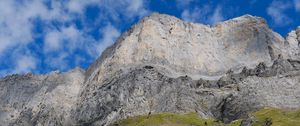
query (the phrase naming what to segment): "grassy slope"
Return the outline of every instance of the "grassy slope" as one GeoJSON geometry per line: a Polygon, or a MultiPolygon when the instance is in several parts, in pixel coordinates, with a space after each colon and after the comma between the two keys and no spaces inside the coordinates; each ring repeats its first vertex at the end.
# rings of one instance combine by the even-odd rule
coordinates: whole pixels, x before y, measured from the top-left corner
{"type": "MultiPolygon", "coordinates": [[[[216,120],[212,119],[207,119],[199,118],[197,114],[196,113],[182,114],[165,113],[161,113],[159,114],[145,115],[132,117],[116,122],[115,125],[120,126],[207,126],[221,125],[228,126],[239,126],[241,122],[241,121],[238,120],[226,125],[216,120]]],[[[259,111],[249,114],[255,117],[255,122],[252,126],[263,126],[268,123],[272,126],[300,126],[300,110],[298,111],[293,111],[283,110],[271,108],[266,108],[259,111]]]]}
{"type": "MultiPolygon", "coordinates": [[[[223,124],[213,119],[205,119],[199,118],[199,117],[196,113],[182,114],[165,113],[161,113],[159,114],[155,114],[149,115],[151,116],[146,115],[131,117],[128,118],[115,123],[121,126],[207,126],[205,125],[209,126],[217,124],[223,124]]],[[[236,125],[231,125],[234,126],[236,125]]]]}
{"type": "Polygon", "coordinates": [[[257,120],[254,124],[253,126],[261,126],[266,123],[267,120],[269,120],[273,123],[272,124],[271,126],[300,126],[300,110],[297,111],[285,110],[270,108],[266,108],[252,114],[257,120]]]}

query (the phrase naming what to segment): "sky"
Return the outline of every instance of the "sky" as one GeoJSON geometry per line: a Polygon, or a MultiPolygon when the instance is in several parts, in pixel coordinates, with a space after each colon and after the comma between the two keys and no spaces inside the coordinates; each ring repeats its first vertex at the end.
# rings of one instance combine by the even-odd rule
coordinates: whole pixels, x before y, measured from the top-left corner
{"type": "Polygon", "coordinates": [[[104,49],[113,44],[120,35],[145,16],[149,15],[154,12],[158,12],[175,16],[185,21],[213,25],[219,22],[247,14],[262,17],[266,19],[271,29],[279,33],[284,37],[292,30],[297,28],[300,24],[300,0],[0,0],[0,78],[12,74],[24,74],[28,73],[43,74],[53,71],[67,71],[77,67],[85,69],[95,60],[100,56],[104,49]]]}

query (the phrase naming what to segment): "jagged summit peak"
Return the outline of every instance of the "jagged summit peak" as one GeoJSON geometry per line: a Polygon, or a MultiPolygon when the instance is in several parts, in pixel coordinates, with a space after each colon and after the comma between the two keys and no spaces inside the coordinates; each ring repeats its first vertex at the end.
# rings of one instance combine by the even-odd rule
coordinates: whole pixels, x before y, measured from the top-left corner
{"type": "MultiPolygon", "coordinates": [[[[251,14],[246,14],[238,17],[223,21],[224,22],[218,22],[221,23],[232,22],[243,21],[245,22],[250,21],[255,22],[262,23],[266,24],[266,20],[263,18],[257,16],[249,15],[251,14]]],[[[143,18],[142,21],[151,20],[164,21],[166,20],[160,20],[163,19],[168,19],[180,21],[182,20],[174,16],[166,14],[158,13],[159,12],[155,12],[151,14],[150,15],[143,18]]],[[[200,22],[196,22],[198,23],[193,22],[189,22],[185,21],[183,22],[198,24],[203,24],[200,22]]]]}
{"type": "Polygon", "coordinates": [[[259,20],[264,21],[266,20],[260,17],[248,14],[246,14],[232,19],[228,19],[230,20],[259,20]]]}
{"type": "Polygon", "coordinates": [[[257,25],[266,25],[267,27],[267,23],[265,19],[260,17],[255,16],[247,14],[231,19],[221,22],[219,24],[234,23],[251,23],[257,25]]]}
{"type": "Polygon", "coordinates": [[[180,19],[174,16],[172,16],[167,14],[157,13],[159,12],[155,12],[151,14],[150,15],[143,18],[142,20],[150,20],[148,19],[156,20],[162,18],[168,18],[180,20],[180,19]]]}

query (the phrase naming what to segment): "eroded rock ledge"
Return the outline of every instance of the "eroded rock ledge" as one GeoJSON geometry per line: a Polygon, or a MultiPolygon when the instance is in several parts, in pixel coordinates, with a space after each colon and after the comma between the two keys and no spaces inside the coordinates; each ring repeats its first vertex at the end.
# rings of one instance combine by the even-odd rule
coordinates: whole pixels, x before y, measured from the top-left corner
{"type": "Polygon", "coordinates": [[[9,125],[108,125],[118,120],[131,116],[165,112],[180,113],[196,112],[199,116],[219,119],[226,123],[239,118],[247,118],[247,113],[263,107],[287,108],[292,109],[300,107],[300,57],[299,52],[300,28],[290,32],[286,39],[271,30],[264,19],[249,15],[239,17],[218,24],[214,26],[210,26],[185,22],[175,17],[162,14],[154,14],[146,17],[121,36],[116,43],[104,51],[102,55],[85,71],[77,69],[64,73],[55,72],[44,75],[34,75],[30,74],[22,76],[18,75],[10,76],[0,79],[0,124],[9,125]]]}
{"type": "Polygon", "coordinates": [[[102,85],[86,88],[93,89],[82,93],[80,97],[84,97],[73,114],[79,124],[89,124],[100,125],[109,124],[115,121],[129,116],[140,115],[145,115],[151,113],[171,112],[174,113],[184,113],[197,112],[200,116],[219,119],[227,123],[234,120],[247,117],[247,113],[260,109],[266,106],[278,108],[290,108],[295,109],[300,107],[300,86],[299,84],[300,66],[300,61],[281,59],[281,56],[269,67],[261,63],[253,69],[244,68],[240,73],[233,73],[231,70],[226,73],[226,75],[217,80],[194,80],[188,76],[183,76],[176,78],[169,77],[162,74],[153,66],[146,66],[134,69],[128,72],[119,71],[119,74],[102,85]]]}

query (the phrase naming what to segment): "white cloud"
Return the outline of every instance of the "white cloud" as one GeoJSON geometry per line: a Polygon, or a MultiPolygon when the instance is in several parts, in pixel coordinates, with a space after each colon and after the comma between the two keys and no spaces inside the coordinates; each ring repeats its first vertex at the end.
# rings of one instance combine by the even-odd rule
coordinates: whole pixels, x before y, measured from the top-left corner
{"type": "Polygon", "coordinates": [[[87,0],[81,1],[83,0],[70,0],[72,1],[68,2],[67,7],[70,12],[78,13],[82,14],[85,6],[86,6],[86,2],[85,1],[87,0]]]}
{"type": "Polygon", "coordinates": [[[28,14],[24,12],[20,11],[21,10],[27,7],[16,7],[14,2],[12,1],[0,1],[0,24],[1,28],[0,33],[0,41],[1,45],[0,46],[0,54],[4,52],[6,49],[14,46],[19,45],[25,44],[32,40],[32,36],[31,31],[32,24],[29,23],[29,18],[32,16],[36,16],[32,14],[28,14]]]}
{"type": "Polygon", "coordinates": [[[66,47],[63,49],[71,51],[70,54],[71,52],[78,48],[82,48],[82,44],[84,40],[84,37],[81,32],[76,27],[72,25],[72,26],[67,27],[63,27],[59,30],[61,31],[55,30],[49,31],[46,35],[44,41],[45,42],[44,47],[44,52],[46,53],[54,51],[58,51],[64,48],[62,47],[66,47]]]}
{"type": "MultiPolygon", "coordinates": [[[[53,6],[53,8],[49,9],[43,2],[39,0],[27,1],[22,1],[22,2],[14,0],[8,0],[4,1],[0,1],[0,44],[1,42],[0,49],[0,54],[8,50],[17,46],[19,47],[21,46],[25,46],[28,44],[32,43],[34,40],[35,35],[32,30],[34,27],[33,19],[39,18],[44,21],[49,21],[58,19],[60,20],[64,20],[66,19],[63,12],[62,13],[62,9],[58,9],[58,7],[53,6]]],[[[56,4],[52,4],[57,6],[60,4],[56,4]]]]}
{"type": "Polygon", "coordinates": [[[109,25],[106,26],[102,29],[100,29],[103,36],[101,40],[100,39],[98,43],[96,43],[96,50],[97,56],[98,56],[108,47],[112,45],[117,38],[118,37],[120,36],[120,30],[119,32],[116,28],[109,24],[109,25]]]}
{"type": "Polygon", "coordinates": [[[45,42],[44,47],[44,51],[47,52],[55,51],[61,48],[62,42],[61,44],[62,40],[62,36],[60,32],[55,30],[56,31],[51,31],[46,34],[44,42],[45,42]]]}
{"type": "Polygon", "coordinates": [[[214,24],[218,22],[223,21],[224,19],[222,12],[222,7],[220,6],[218,6],[213,9],[213,7],[207,4],[208,5],[204,5],[201,9],[199,8],[192,8],[184,9],[181,14],[181,18],[186,21],[193,22],[198,22],[203,23],[214,24]]]}
{"type": "Polygon", "coordinates": [[[64,37],[67,43],[67,47],[70,51],[74,51],[74,49],[81,48],[82,48],[82,44],[85,39],[83,33],[80,32],[82,31],[80,31],[74,26],[70,26],[62,29],[62,34],[64,37]]]}
{"type": "Polygon", "coordinates": [[[300,11],[300,0],[294,0],[294,4],[296,11],[300,11]]]}
{"type": "Polygon", "coordinates": [[[285,11],[291,7],[291,4],[287,1],[283,2],[283,1],[274,0],[267,9],[267,13],[273,20],[275,24],[275,25],[279,26],[283,26],[288,24],[292,21],[291,20],[285,13],[285,11]]]}
{"type": "Polygon", "coordinates": [[[224,20],[224,18],[221,12],[222,12],[222,8],[219,6],[217,6],[214,11],[212,15],[212,16],[209,17],[209,23],[211,24],[215,24],[216,23],[224,20]]]}
{"type": "Polygon", "coordinates": [[[207,17],[211,10],[211,6],[209,5],[205,5],[200,8],[202,9],[195,7],[197,8],[190,8],[184,9],[182,13],[181,14],[181,18],[186,21],[193,22],[200,22],[198,21],[205,23],[203,22],[207,23],[208,18],[207,17]]]}
{"type": "Polygon", "coordinates": [[[73,61],[68,61],[67,58],[69,55],[67,52],[60,51],[58,54],[54,55],[47,56],[47,59],[46,57],[45,62],[49,63],[47,65],[51,68],[55,70],[63,71],[68,69],[70,68],[69,63],[73,61]]]}
{"type": "Polygon", "coordinates": [[[136,16],[140,18],[144,16],[149,13],[145,5],[146,4],[145,0],[121,0],[123,1],[115,0],[111,0],[108,2],[107,0],[105,4],[100,4],[100,8],[106,8],[107,12],[111,15],[116,19],[120,14],[124,14],[125,18],[127,18],[127,20],[129,20],[136,16]],[[104,5],[106,4],[112,5],[108,7],[104,5]],[[116,4],[117,3],[119,4],[116,4]]]}
{"type": "MultiPolygon", "coordinates": [[[[106,18],[112,18],[112,21],[132,21],[137,17],[139,18],[149,13],[149,10],[147,9],[145,0],[77,0],[63,1],[49,1],[46,5],[45,1],[39,0],[24,1],[14,0],[0,0],[0,61],[8,58],[9,57],[19,57],[17,58],[10,58],[10,63],[14,63],[10,67],[0,72],[1,75],[6,74],[27,72],[36,69],[36,66],[40,66],[39,63],[46,63],[42,66],[48,66],[52,68],[63,69],[65,70],[69,68],[68,63],[73,60],[77,63],[91,61],[91,59],[86,59],[86,54],[94,58],[98,57],[105,48],[113,44],[116,38],[120,35],[120,31],[112,25],[108,25],[100,30],[103,37],[97,39],[90,34],[90,29],[97,29],[92,25],[88,24],[84,16],[86,8],[89,6],[95,6],[101,9],[98,18],[94,23],[97,24],[111,24],[111,19],[106,18]],[[36,26],[35,19],[39,19],[43,24],[40,26],[43,31],[42,33],[35,33],[34,29],[36,26]],[[29,51],[31,47],[42,47],[42,49],[33,51],[25,55],[23,52],[29,51]],[[80,20],[82,24],[83,29],[80,29],[75,25],[74,20],[80,20]],[[38,62],[38,56],[45,57],[45,61],[38,62]],[[42,42],[39,42],[34,39],[39,36],[42,42]],[[74,54],[79,52],[78,51],[85,54],[74,54]],[[91,49],[95,53],[89,53],[91,49]],[[121,16],[126,18],[120,19],[121,16]],[[12,54],[9,52],[16,52],[12,54]]],[[[0,62],[0,65],[7,64],[7,62],[0,62]]]]}
{"type": "MultiPolygon", "coordinates": [[[[14,46],[18,46],[21,44],[27,44],[33,41],[34,35],[32,32],[33,25],[32,19],[39,17],[44,21],[49,21],[58,20],[62,22],[65,21],[70,21],[74,18],[72,14],[67,12],[83,14],[86,7],[90,5],[96,5],[100,7],[105,9],[106,13],[110,16],[118,18],[118,15],[123,14],[130,19],[135,16],[141,17],[147,14],[149,10],[145,9],[145,4],[144,0],[126,0],[122,1],[114,0],[110,1],[96,0],[87,0],[83,1],[79,0],[75,0],[64,2],[55,1],[51,1],[50,8],[45,5],[46,4],[39,0],[28,1],[24,1],[20,2],[15,0],[11,0],[7,1],[0,1],[0,29],[1,27],[0,36],[0,53],[14,46]],[[63,11],[67,9],[69,11],[63,11]]],[[[70,27],[72,29],[63,29],[68,31],[58,31],[55,29],[51,31],[47,35],[45,39],[46,46],[54,49],[58,48],[58,44],[62,35],[57,35],[61,32],[65,33],[68,35],[73,34],[73,36],[66,36],[70,38],[75,38],[75,36],[79,35],[77,29],[70,27]]],[[[103,17],[102,15],[99,17],[103,17]]]]}
{"type": "MultiPolygon", "coordinates": [[[[127,8],[128,13],[130,14],[136,14],[141,17],[147,14],[148,12],[145,8],[144,4],[145,6],[145,4],[143,0],[132,0],[129,2],[129,6],[127,8]]],[[[131,15],[133,16],[135,15],[131,15]]]]}
{"type": "Polygon", "coordinates": [[[202,14],[200,9],[197,8],[191,11],[187,9],[183,10],[183,12],[181,14],[182,19],[186,21],[193,22],[195,22],[200,19],[198,18],[202,16],[199,16],[202,14]]]}
{"type": "Polygon", "coordinates": [[[84,14],[86,7],[91,6],[97,6],[102,9],[104,9],[106,14],[110,17],[116,20],[118,20],[119,17],[118,16],[122,14],[129,19],[130,19],[135,16],[143,17],[144,16],[149,12],[146,8],[145,4],[146,4],[145,0],[100,0],[72,0],[67,3],[67,7],[68,11],[75,13],[82,14],[84,14]]]}
{"type": "Polygon", "coordinates": [[[95,48],[97,47],[89,46],[93,41],[89,41],[88,38],[85,38],[85,35],[83,35],[82,31],[78,30],[75,26],[72,25],[68,27],[62,27],[61,29],[57,30],[49,31],[46,36],[45,38],[44,51],[44,55],[47,55],[45,59],[46,63],[47,61],[47,66],[55,70],[59,70],[62,71],[67,70],[71,68],[70,65],[71,63],[75,63],[75,65],[80,65],[81,61],[85,61],[85,57],[75,54],[75,51],[82,50],[85,52],[83,53],[88,53],[89,48],[95,48]],[[83,43],[86,42],[85,46],[83,43]]]}
{"type": "Polygon", "coordinates": [[[19,57],[17,61],[15,69],[14,68],[13,73],[26,73],[32,71],[36,69],[37,62],[35,57],[25,55],[20,57],[19,57]]]}

